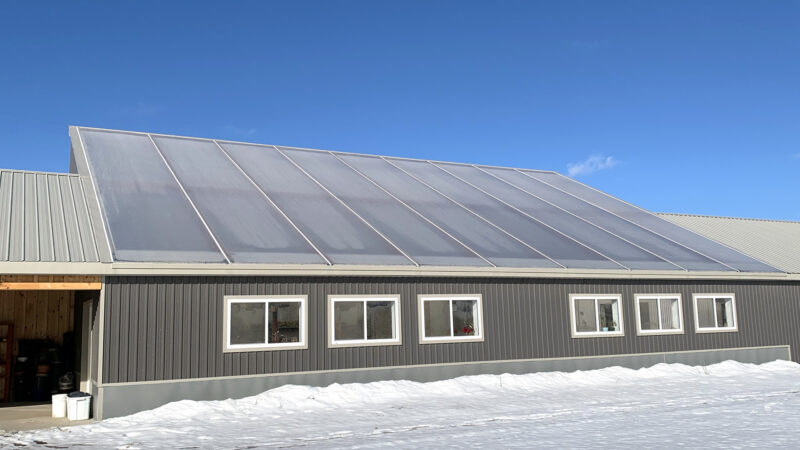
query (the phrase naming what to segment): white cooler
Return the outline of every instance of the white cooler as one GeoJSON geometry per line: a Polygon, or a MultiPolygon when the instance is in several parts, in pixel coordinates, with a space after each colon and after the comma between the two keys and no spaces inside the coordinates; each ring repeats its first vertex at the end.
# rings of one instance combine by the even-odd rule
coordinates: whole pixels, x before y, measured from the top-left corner
{"type": "Polygon", "coordinates": [[[67,416],[67,394],[56,394],[52,396],[52,417],[57,418],[63,418],[67,416]]]}
{"type": "MultiPolygon", "coordinates": [[[[91,399],[90,394],[81,393],[83,396],[67,396],[67,416],[70,421],[79,420],[85,420],[89,419],[91,399]]],[[[74,393],[70,395],[76,394],[74,393]]]]}

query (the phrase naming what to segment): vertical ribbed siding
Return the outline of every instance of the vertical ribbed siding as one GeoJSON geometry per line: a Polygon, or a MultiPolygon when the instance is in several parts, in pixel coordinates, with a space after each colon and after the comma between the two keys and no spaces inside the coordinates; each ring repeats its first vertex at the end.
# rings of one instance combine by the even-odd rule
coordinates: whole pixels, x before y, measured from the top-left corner
{"type": "Polygon", "coordinates": [[[800,282],[754,282],[622,281],[408,278],[144,277],[107,277],[105,289],[104,381],[113,383],[303,371],[493,360],[569,357],[780,345],[791,345],[796,361],[800,342],[800,282]],[[222,312],[224,295],[308,295],[308,350],[222,353],[222,312]],[[327,348],[326,296],[336,294],[401,294],[402,346],[327,348]],[[483,297],[485,342],[476,343],[419,344],[417,294],[461,294],[480,293],[483,297]],[[621,294],[625,336],[619,337],[573,339],[570,334],[569,297],[569,293],[621,294]],[[681,293],[685,334],[678,335],[636,336],[634,294],[681,293]],[[735,293],[739,332],[695,334],[692,303],[692,293],[735,293]]]}
{"type": "Polygon", "coordinates": [[[81,178],[77,175],[5,170],[0,170],[0,261],[27,262],[100,262],[96,235],[102,237],[102,230],[95,230],[90,218],[90,213],[81,178]]]}

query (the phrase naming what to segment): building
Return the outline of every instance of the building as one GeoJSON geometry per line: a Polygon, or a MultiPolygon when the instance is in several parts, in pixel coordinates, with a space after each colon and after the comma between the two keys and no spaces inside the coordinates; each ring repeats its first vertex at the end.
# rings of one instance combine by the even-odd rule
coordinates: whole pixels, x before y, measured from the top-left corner
{"type": "MultiPolygon", "coordinates": [[[[639,367],[662,362],[706,364],[728,359],[752,362],[797,358],[790,350],[800,345],[800,275],[766,252],[749,251],[689,226],[663,218],[553,172],[403,159],[71,126],[71,174],[5,171],[0,174],[0,263],[3,287],[32,305],[59,294],[75,336],[75,361],[82,387],[94,394],[95,417],[108,419],[181,399],[220,399],[252,395],[286,383],[318,385],[403,378],[426,381],[468,374],[588,369],[612,365],[639,367]]],[[[24,329],[31,320],[14,309],[9,317],[24,329]]],[[[57,339],[58,329],[45,336],[57,339]]]]}

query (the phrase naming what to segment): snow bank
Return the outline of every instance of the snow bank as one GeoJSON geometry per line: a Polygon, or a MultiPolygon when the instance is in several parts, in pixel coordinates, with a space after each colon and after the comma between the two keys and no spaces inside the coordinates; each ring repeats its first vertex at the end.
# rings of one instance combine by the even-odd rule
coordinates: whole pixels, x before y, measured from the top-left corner
{"type": "Polygon", "coordinates": [[[240,448],[256,446],[312,445],[323,447],[433,446],[540,447],[660,446],[682,445],[724,447],[733,445],[778,446],[793,444],[800,436],[795,425],[800,422],[800,365],[782,360],[756,366],[730,361],[705,367],[665,364],[637,370],[615,367],[589,371],[471,376],[436,382],[389,381],[316,387],[287,385],[245,399],[203,402],[178,401],[150,411],[79,427],[23,433],[0,437],[0,445],[43,445],[136,448],[189,447],[240,448]]]}

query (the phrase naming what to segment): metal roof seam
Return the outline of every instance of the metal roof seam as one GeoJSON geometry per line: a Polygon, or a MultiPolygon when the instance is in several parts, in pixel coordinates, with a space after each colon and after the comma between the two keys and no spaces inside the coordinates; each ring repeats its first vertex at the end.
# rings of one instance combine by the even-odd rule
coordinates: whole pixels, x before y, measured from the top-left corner
{"type": "Polygon", "coordinates": [[[434,222],[412,207],[379,184],[362,172],[351,165],[341,158],[335,153],[335,152],[331,151],[329,153],[335,158],[372,184],[400,203],[408,209],[430,224],[463,247],[493,267],[498,267],[492,261],[484,257],[457,238],[453,236],[434,222]]]}
{"type": "Polygon", "coordinates": [[[69,261],[72,259],[72,253],[70,249],[69,242],[69,237],[66,224],[67,222],[67,215],[64,209],[64,198],[63,191],[61,185],[61,180],[57,180],[56,184],[60,201],[58,202],[61,215],[62,219],[64,238],[65,247],[66,253],[66,260],[69,261]]]}
{"type": "Polygon", "coordinates": [[[222,255],[228,264],[232,261],[219,242],[211,229],[194,203],[161,151],[151,135],[147,134],[147,136],[165,165],[174,179],[180,189],[197,215],[204,227],[222,255]]]}
{"type": "Polygon", "coordinates": [[[72,209],[76,214],[72,214],[75,220],[76,231],[76,235],[79,244],[78,247],[81,253],[81,260],[86,262],[86,255],[84,249],[83,243],[83,239],[81,235],[81,231],[80,222],[77,215],[78,210],[75,199],[75,193],[72,184],[67,180],[67,184],[69,188],[72,207],[72,209]]]}
{"type": "MultiPolygon", "coordinates": [[[[0,227],[4,232],[0,239],[3,239],[5,245],[0,247],[3,253],[1,256],[3,261],[8,261],[8,255],[10,244],[10,240],[11,234],[10,229],[11,207],[12,203],[11,198],[13,197],[9,194],[8,199],[8,219],[4,230],[0,227]]],[[[4,173],[0,173],[0,191],[2,191],[3,181],[9,178],[4,173]]],[[[7,180],[5,185],[8,185],[9,193],[13,184],[9,185],[7,180]]],[[[2,200],[5,201],[5,196],[3,196],[2,200]]]]}
{"type": "Polygon", "coordinates": [[[326,263],[328,265],[332,265],[331,261],[311,240],[295,223],[269,196],[244,170],[222,147],[216,140],[212,140],[217,147],[234,165],[244,176],[285,219],[318,254],[326,263]]]}
{"type": "Polygon", "coordinates": [[[278,152],[327,193],[341,204],[361,221],[410,261],[419,268],[420,264],[416,261],[392,241],[386,236],[378,230],[370,223],[360,215],[353,210],[349,205],[337,196],[308,172],[301,166],[277,147],[273,146],[274,149],[278,152]]]}
{"type": "Polygon", "coordinates": [[[30,215],[34,223],[33,226],[34,229],[33,234],[35,237],[35,255],[33,255],[36,261],[41,261],[41,253],[42,255],[41,244],[42,244],[39,233],[39,219],[38,196],[37,175],[33,174],[31,177],[33,182],[32,193],[32,204],[36,206],[34,210],[34,214],[30,215]]]}
{"type": "Polygon", "coordinates": [[[459,180],[494,199],[542,225],[571,240],[591,251],[624,268],[624,269],[631,270],[630,268],[610,257],[573,237],[559,230],[540,220],[520,209],[492,194],[478,187],[466,180],[454,174],[435,163],[429,163],[432,165],[443,171],[449,175],[459,180]]]}
{"type": "MultiPolygon", "coordinates": [[[[92,222],[87,199],[87,194],[85,188],[81,179],[78,179],[78,184],[81,195],[81,199],[84,207],[86,211],[89,236],[95,237],[94,225],[92,222]]],[[[97,261],[100,261],[100,251],[96,239],[92,239],[92,246],[97,256],[97,261]]]]}
{"type": "MultiPolygon", "coordinates": [[[[547,185],[564,193],[580,200],[586,203],[590,204],[634,225],[670,241],[695,253],[731,269],[738,272],[742,271],[688,246],[684,244],[680,243],[642,225],[634,222],[588,200],[570,193],[551,184],[527,174],[523,171],[518,169],[514,169],[518,172],[530,178],[547,185]]],[[[649,214],[651,214],[642,208],[636,207],[639,209],[649,214]]],[[[568,180],[575,181],[566,177],[568,180]]],[[[563,177],[561,174],[558,175],[563,177]]]]}
{"type": "Polygon", "coordinates": [[[53,223],[52,211],[52,207],[50,195],[50,176],[45,176],[44,180],[45,188],[46,211],[49,216],[50,226],[49,232],[47,233],[49,238],[50,242],[49,242],[52,253],[52,261],[56,261],[55,227],[53,223]]]}
{"type": "Polygon", "coordinates": [[[115,258],[114,252],[113,237],[105,215],[105,211],[99,193],[98,185],[94,176],[88,156],[85,150],[85,144],[81,132],[81,127],[75,127],[75,134],[77,138],[77,149],[73,149],[74,153],[79,153],[76,158],[82,157],[85,163],[89,179],[91,183],[98,209],[98,216],[100,220],[103,231],[102,236],[103,234],[109,253],[110,258],[113,262],[115,258]]]}
{"type": "Polygon", "coordinates": [[[646,252],[651,254],[656,257],[685,271],[688,271],[688,269],[650,250],[632,242],[589,220],[571,212],[552,202],[548,201],[525,189],[499,177],[484,169],[478,166],[474,166],[475,168],[500,181],[520,191],[552,206],[609,234],[646,252]]]}
{"type": "Polygon", "coordinates": [[[24,243],[26,238],[25,225],[25,216],[26,212],[25,203],[25,178],[24,173],[21,174],[22,184],[22,200],[20,203],[21,210],[20,214],[22,225],[20,228],[21,236],[21,256],[20,261],[25,261],[25,247],[24,243]]]}
{"type": "Polygon", "coordinates": [[[407,175],[445,198],[451,202],[462,208],[510,237],[547,259],[565,269],[567,267],[512,234],[464,205],[425,182],[397,165],[393,163],[384,157],[378,157],[407,175]]]}

